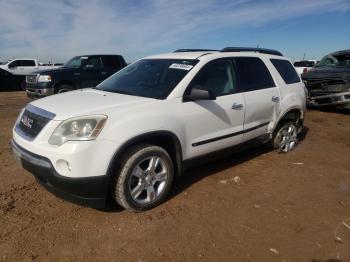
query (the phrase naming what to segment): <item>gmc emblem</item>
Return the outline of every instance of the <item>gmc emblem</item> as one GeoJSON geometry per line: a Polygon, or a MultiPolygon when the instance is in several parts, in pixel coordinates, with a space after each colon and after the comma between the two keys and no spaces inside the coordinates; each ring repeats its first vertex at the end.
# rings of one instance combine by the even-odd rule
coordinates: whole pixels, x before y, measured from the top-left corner
{"type": "Polygon", "coordinates": [[[25,115],[23,115],[21,119],[21,121],[23,124],[25,126],[29,128],[32,128],[33,122],[33,120],[29,118],[25,115]]]}

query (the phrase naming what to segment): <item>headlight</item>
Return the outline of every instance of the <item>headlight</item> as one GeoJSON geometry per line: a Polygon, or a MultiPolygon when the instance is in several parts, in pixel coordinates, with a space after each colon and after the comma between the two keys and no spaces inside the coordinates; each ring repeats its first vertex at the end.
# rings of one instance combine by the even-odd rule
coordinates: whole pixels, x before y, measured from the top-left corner
{"type": "Polygon", "coordinates": [[[40,75],[38,79],[38,82],[51,82],[51,76],[49,75],[40,75]]]}
{"type": "Polygon", "coordinates": [[[49,144],[60,146],[61,145],[68,141],[87,141],[96,139],[99,134],[104,126],[108,116],[100,115],[95,115],[93,116],[85,116],[68,119],[64,121],[55,129],[53,133],[49,139],[49,144]]]}

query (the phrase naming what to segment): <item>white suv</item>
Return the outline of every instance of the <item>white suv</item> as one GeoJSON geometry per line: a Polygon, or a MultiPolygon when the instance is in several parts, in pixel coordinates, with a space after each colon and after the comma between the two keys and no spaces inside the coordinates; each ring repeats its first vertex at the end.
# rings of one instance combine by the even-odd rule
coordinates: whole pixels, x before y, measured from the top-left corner
{"type": "Polygon", "coordinates": [[[34,101],[27,105],[20,114],[14,127],[12,145],[15,157],[24,168],[33,174],[50,191],[69,200],[94,207],[103,207],[109,195],[126,210],[143,211],[159,205],[169,192],[174,176],[183,174],[185,164],[198,157],[253,140],[269,142],[280,152],[289,152],[296,145],[298,132],[302,129],[306,100],[304,86],[291,63],[277,51],[267,49],[249,48],[226,48],[220,51],[206,50],[184,50],[144,58],[126,67],[94,88],[69,92],[34,101]]]}

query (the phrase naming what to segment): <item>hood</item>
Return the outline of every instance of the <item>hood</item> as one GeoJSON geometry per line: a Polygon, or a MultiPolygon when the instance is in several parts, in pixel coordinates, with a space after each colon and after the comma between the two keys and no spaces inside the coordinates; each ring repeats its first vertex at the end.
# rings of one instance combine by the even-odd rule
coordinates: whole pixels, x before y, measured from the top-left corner
{"type": "Polygon", "coordinates": [[[31,105],[35,106],[50,112],[56,114],[55,120],[65,120],[72,117],[96,114],[101,114],[108,115],[118,110],[126,110],[133,106],[155,101],[155,99],[107,92],[94,89],[80,89],[82,90],[73,91],[47,97],[31,102],[31,105]]]}
{"type": "Polygon", "coordinates": [[[303,74],[302,78],[307,80],[308,79],[314,79],[327,78],[346,79],[350,79],[350,68],[348,67],[338,67],[332,68],[326,67],[322,68],[314,67],[307,72],[303,74]]]}
{"type": "Polygon", "coordinates": [[[80,68],[76,68],[60,67],[56,67],[58,68],[45,69],[41,70],[37,70],[34,72],[32,73],[39,74],[50,74],[61,73],[74,71],[79,69],[80,68]]]}

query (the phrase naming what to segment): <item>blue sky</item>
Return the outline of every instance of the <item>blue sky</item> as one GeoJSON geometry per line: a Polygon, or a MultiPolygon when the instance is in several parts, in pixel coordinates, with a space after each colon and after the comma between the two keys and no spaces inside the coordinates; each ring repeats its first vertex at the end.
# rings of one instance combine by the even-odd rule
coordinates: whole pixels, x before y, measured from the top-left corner
{"type": "Polygon", "coordinates": [[[350,49],[350,0],[306,0],[302,1],[278,0],[263,1],[241,0],[124,0],[57,0],[53,1],[43,0],[0,0],[0,61],[15,57],[34,57],[44,62],[49,61],[63,62],[75,55],[95,53],[116,53],[124,55],[129,62],[148,55],[170,51],[180,48],[211,48],[220,49],[226,46],[257,46],[278,49],[293,60],[302,58],[305,52],[307,58],[320,58],[324,55],[335,50],[350,49]]]}

